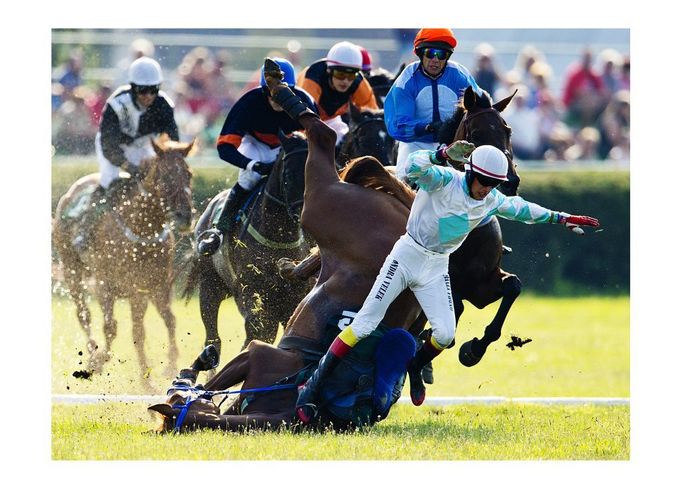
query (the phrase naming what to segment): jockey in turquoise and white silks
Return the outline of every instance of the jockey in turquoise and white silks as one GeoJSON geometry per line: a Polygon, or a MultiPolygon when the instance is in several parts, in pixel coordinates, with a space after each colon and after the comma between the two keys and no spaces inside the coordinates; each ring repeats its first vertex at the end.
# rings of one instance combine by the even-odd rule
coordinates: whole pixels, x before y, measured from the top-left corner
{"type": "Polygon", "coordinates": [[[421,369],[451,344],[455,336],[456,318],[449,274],[449,255],[459,247],[470,232],[485,218],[494,215],[527,223],[559,223],[574,227],[582,225],[599,226],[598,220],[585,216],[574,216],[549,210],[518,197],[508,197],[494,189],[506,179],[507,158],[498,148],[484,144],[472,152],[473,144],[463,141],[458,141],[438,151],[421,150],[411,154],[407,160],[406,175],[409,183],[416,183],[418,190],[407,221],[407,232],[398,239],[385,261],[370,291],[352,323],[337,335],[326,354],[321,359],[317,370],[299,392],[297,403],[297,416],[305,423],[310,421],[317,401],[319,384],[357,343],[375,330],[393,301],[408,287],[414,294],[431,326],[432,334],[408,365],[410,380],[410,394],[414,405],[421,405],[425,397],[425,389],[421,377],[421,369]],[[465,161],[468,166],[467,174],[450,167],[440,166],[453,161],[465,161]],[[471,152],[470,161],[465,158],[471,152]]]}
{"type": "Polygon", "coordinates": [[[395,81],[387,95],[384,104],[384,117],[389,134],[398,141],[398,152],[396,165],[397,177],[405,179],[405,164],[409,154],[420,149],[436,149],[438,145],[436,139],[440,125],[454,114],[458,100],[469,85],[480,95],[481,91],[473,77],[465,67],[458,63],[449,59],[457,43],[450,29],[421,29],[415,38],[414,51],[420,59],[408,65],[395,81]]]}

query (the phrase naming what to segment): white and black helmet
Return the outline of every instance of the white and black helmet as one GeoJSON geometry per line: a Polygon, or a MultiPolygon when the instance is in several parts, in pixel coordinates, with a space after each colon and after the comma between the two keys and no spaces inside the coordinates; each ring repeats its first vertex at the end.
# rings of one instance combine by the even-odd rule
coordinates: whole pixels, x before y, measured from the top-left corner
{"type": "Polygon", "coordinates": [[[134,61],[130,66],[128,71],[129,81],[132,85],[143,86],[159,86],[163,80],[162,70],[158,62],[151,58],[144,56],[134,61]]]}

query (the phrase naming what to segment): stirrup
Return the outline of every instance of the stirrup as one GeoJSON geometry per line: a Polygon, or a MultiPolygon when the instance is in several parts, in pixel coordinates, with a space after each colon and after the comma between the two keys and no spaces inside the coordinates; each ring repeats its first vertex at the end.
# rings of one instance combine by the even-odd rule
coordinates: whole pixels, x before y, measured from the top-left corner
{"type": "Polygon", "coordinates": [[[219,249],[222,244],[224,235],[221,231],[215,228],[207,229],[199,235],[197,239],[197,253],[203,256],[212,256],[219,249]]]}

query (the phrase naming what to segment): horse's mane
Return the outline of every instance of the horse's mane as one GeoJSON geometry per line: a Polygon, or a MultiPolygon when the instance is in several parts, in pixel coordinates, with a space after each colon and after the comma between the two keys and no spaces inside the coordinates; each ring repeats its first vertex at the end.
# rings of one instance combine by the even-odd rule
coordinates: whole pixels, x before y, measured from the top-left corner
{"type": "Polygon", "coordinates": [[[411,207],[415,197],[415,193],[405,184],[398,179],[383,166],[376,158],[372,157],[363,156],[351,160],[340,172],[339,175],[342,181],[359,185],[368,188],[384,192],[394,197],[409,209],[411,207]]]}
{"type": "MultiPolygon", "coordinates": [[[[462,96],[459,101],[456,107],[455,112],[452,117],[445,121],[442,125],[438,133],[437,142],[447,144],[453,143],[455,134],[464,117],[466,110],[464,106],[464,100],[462,96]]],[[[476,105],[480,108],[490,108],[494,105],[491,96],[484,90],[482,90],[482,95],[475,98],[477,102],[476,105]]]]}

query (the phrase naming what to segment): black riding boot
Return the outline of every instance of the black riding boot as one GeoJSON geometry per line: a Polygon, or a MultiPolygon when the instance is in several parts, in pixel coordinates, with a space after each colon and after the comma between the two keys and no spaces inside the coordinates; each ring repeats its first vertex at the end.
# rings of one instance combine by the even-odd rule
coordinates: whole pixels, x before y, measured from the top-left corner
{"type": "Polygon", "coordinates": [[[410,395],[412,402],[415,406],[419,406],[424,402],[426,394],[425,386],[422,376],[422,369],[443,351],[435,348],[432,344],[429,337],[425,342],[408,365],[408,372],[410,380],[410,395]]]}
{"type": "Polygon", "coordinates": [[[106,206],[107,190],[99,184],[91,195],[88,203],[88,207],[81,217],[79,224],[79,233],[73,238],[72,243],[73,248],[79,253],[84,252],[88,246],[93,232],[106,206]]]}
{"type": "Polygon", "coordinates": [[[317,405],[321,386],[324,380],[328,378],[340,362],[341,358],[333,353],[332,351],[328,351],[320,360],[317,368],[299,391],[298,398],[296,404],[296,413],[299,419],[305,424],[310,423],[317,413],[317,405]]]}
{"type": "Polygon", "coordinates": [[[237,183],[232,188],[224,204],[217,217],[213,222],[214,227],[203,232],[198,238],[197,247],[197,251],[200,255],[207,256],[213,255],[220,247],[222,243],[223,236],[230,233],[234,224],[234,219],[233,217],[245,201],[250,192],[242,187],[237,183]]]}

